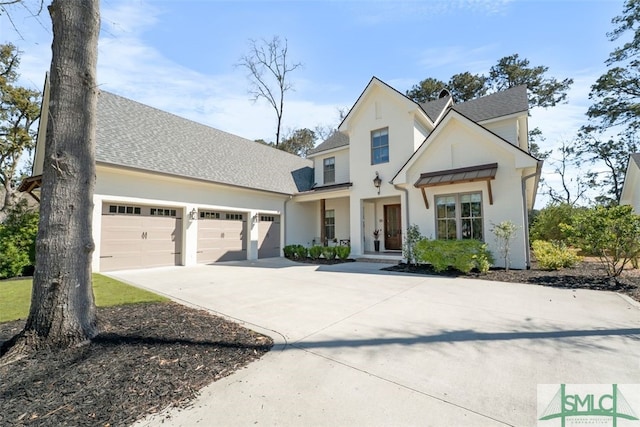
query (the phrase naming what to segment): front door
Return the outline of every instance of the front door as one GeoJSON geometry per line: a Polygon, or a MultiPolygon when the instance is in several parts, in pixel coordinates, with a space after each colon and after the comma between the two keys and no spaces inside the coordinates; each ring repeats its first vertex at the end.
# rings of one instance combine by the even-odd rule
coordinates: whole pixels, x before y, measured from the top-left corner
{"type": "Polygon", "coordinates": [[[402,246],[401,219],[401,204],[396,204],[392,205],[384,205],[384,237],[385,235],[384,244],[386,250],[400,250],[402,246]]]}

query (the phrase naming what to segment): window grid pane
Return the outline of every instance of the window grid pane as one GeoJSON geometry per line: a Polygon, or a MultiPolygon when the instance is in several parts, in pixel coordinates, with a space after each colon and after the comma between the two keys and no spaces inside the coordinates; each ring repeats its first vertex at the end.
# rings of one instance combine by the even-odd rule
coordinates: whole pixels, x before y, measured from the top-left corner
{"type": "Polygon", "coordinates": [[[334,183],[335,181],[335,157],[330,157],[332,158],[328,158],[324,159],[323,164],[324,182],[325,184],[330,183],[334,183]]]}
{"type": "Polygon", "coordinates": [[[335,210],[325,210],[325,237],[327,240],[331,240],[335,239],[335,210]]]}
{"type": "Polygon", "coordinates": [[[380,129],[382,130],[373,131],[371,134],[371,140],[372,154],[371,158],[372,164],[376,164],[389,162],[389,144],[388,129],[380,129]]]}
{"type": "Polygon", "coordinates": [[[436,214],[436,234],[438,239],[472,239],[483,240],[482,197],[481,193],[471,193],[467,194],[462,194],[446,196],[435,196],[436,214]]]}

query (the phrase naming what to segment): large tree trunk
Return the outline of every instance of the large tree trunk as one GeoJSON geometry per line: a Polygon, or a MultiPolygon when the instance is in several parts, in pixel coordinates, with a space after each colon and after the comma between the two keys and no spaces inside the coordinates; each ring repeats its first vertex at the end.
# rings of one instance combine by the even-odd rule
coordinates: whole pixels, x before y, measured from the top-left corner
{"type": "Polygon", "coordinates": [[[40,207],[40,222],[36,245],[36,262],[30,311],[24,331],[11,341],[11,353],[25,354],[43,348],[66,347],[86,342],[97,334],[97,329],[91,277],[91,259],[94,248],[92,233],[93,192],[95,181],[95,139],[97,92],[96,79],[97,45],[100,24],[98,0],[54,0],[49,8],[53,26],[52,62],[50,72],[50,100],[40,207]]]}

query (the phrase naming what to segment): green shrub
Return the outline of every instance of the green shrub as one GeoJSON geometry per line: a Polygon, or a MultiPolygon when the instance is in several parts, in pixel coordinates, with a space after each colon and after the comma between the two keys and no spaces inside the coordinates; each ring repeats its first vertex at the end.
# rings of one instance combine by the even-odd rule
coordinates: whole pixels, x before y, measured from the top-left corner
{"type": "Polygon", "coordinates": [[[436,240],[422,239],[415,244],[415,257],[417,262],[431,264],[436,272],[441,272],[451,267],[464,273],[468,273],[474,268],[482,272],[487,272],[493,262],[493,258],[485,243],[475,240],[436,240]]]}
{"type": "Polygon", "coordinates": [[[319,258],[322,255],[323,251],[323,247],[321,246],[316,245],[309,248],[308,253],[309,257],[315,260],[319,258]]]}
{"type": "Polygon", "coordinates": [[[22,275],[25,270],[31,270],[35,262],[35,242],[38,225],[38,213],[27,206],[26,202],[23,201],[10,209],[2,224],[0,224],[0,278],[9,278],[22,275]]]}
{"type": "Polygon", "coordinates": [[[297,248],[296,253],[296,257],[301,259],[303,258],[307,258],[309,255],[309,249],[302,245],[298,245],[297,248]]]}
{"type": "Polygon", "coordinates": [[[409,226],[406,232],[402,248],[403,256],[407,259],[407,263],[410,265],[415,264],[416,261],[415,256],[415,246],[423,237],[420,232],[418,225],[414,224],[409,226]]]}
{"type": "Polygon", "coordinates": [[[540,267],[546,270],[557,270],[561,268],[567,268],[575,266],[581,259],[577,254],[577,250],[567,247],[564,242],[550,242],[538,240],[532,242],[533,252],[540,267]]]}
{"type": "Polygon", "coordinates": [[[550,204],[538,212],[532,222],[530,230],[530,237],[532,241],[538,240],[549,241],[557,241],[568,242],[568,237],[565,231],[561,228],[561,224],[572,225],[574,220],[574,215],[584,209],[574,207],[566,203],[550,204]]]}
{"type": "Polygon", "coordinates": [[[283,248],[284,256],[290,259],[303,259],[307,257],[308,253],[307,248],[301,245],[288,245],[283,248]]]}
{"type": "Polygon", "coordinates": [[[349,257],[351,250],[350,246],[337,246],[336,248],[335,246],[336,256],[341,260],[345,260],[349,257]]]}
{"type": "Polygon", "coordinates": [[[289,259],[293,259],[295,255],[296,251],[296,246],[298,245],[286,245],[283,249],[284,256],[289,259]]]}
{"type": "Polygon", "coordinates": [[[640,216],[633,213],[631,206],[616,206],[607,208],[602,206],[577,212],[574,216],[572,225],[562,224],[561,227],[569,238],[570,242],[586,253],[597,255],[605,268],[609,277],[616,278],[621,274],[627,264],[640,255],[640,216]]]}
{"type": "Polygon", "coordinates": [[[326,260],[334,260],[336,257],[336,249],[337,248],[328,246],[322,248],[322,254],[326,260]]]}

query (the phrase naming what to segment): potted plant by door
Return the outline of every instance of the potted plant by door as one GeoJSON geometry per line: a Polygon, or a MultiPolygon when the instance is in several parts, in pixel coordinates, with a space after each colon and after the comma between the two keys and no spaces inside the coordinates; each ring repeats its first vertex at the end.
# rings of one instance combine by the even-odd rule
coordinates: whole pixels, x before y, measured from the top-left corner
{"type": "Polygon", "coordinates": [[[373,233],[374,241],[374,247],[376,252],[379,252],[380,250],[380,245],[379,236],[381,231],[380,229],[376,229],[373,233]]]}

